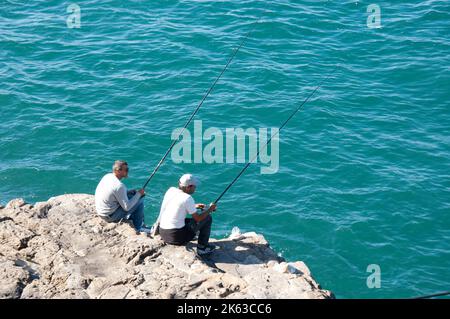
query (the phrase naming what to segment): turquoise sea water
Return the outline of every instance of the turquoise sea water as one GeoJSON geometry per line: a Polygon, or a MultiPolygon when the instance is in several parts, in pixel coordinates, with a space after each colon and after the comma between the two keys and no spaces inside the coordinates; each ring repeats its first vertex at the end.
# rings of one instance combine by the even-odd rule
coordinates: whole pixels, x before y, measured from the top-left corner
{"type": "MultiPolygon", "coordinates": [[[[341,298],[403,298],[450,289],[450,1],[275,1],[83,1],[20,1],[0,0],[0,203],[4,204],[14,198],[23,197],[29,202],[43,201],[63,193],[93,193],[99,180],[110,168],[115,159],[126,159],[130,165],[130,177],[125,183],[134,188],[142,185],[170,144],[172,130],[183,125],[254,21],[262,19],[194,119],[203,120],[204,128],[277,127],[326,74],[339,64],[329,80],[280,134],[280,170],[274,175],[260,175],[260,164],[252,165],[220,202],[213,229],[214,237],[227,236],[235,225],[242,230],[263,233],[274,248],[290,261],[303,260],[311,269],[317,281],[341,298]],[[374,3],[381,7],[381,28],[372,29],[367,26],[367,6],[374,3]],[[81,8],[81,28],[68,28],[66,9],[73,2],[81,8]],[[381,288],[369,289],[366,284],[370,263],[381,267],[381,288]]],[[[194,196],[198,202],[211,202],[237,174],[244,164],[175,164],[169,157],[146,190],[146,220],[149,224],[156,218],[164,192],[185,172],[197,174],[203,182],[194,196]]]]}

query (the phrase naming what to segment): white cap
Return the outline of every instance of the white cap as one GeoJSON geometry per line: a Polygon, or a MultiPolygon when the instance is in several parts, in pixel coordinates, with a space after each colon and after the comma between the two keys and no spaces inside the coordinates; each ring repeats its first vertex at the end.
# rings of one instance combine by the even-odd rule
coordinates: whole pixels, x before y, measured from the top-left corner
{"type": "Polygon", "coordinates": [[[191,185],[198,186],[199,182],[199,181],[196,177],[191,174],[184,174],[179,180],[180,187],[181,186],[189,186],[191,185]]]}

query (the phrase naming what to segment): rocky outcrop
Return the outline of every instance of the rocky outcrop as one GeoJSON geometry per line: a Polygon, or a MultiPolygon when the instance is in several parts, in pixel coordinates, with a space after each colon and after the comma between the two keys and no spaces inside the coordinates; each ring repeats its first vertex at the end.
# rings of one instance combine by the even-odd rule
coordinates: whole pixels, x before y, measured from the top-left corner
{"type": "Polygon", "coordinates": [[[131,225],[126,222],[117,224],[105,222],[95,214],[94,199],[92,195],[75,194],[58,196],[32,206],[19,199],[12,201],[0,210],[0,298],[331,298],[331,292],[322,289],[313,279],[307,266],[303,262],[287,263],[271,249],[263,236],[254,233],[234,234],[230,238],[212,241],[218,248],[210,257],[200,258],[195,253],[195,242],[182,246],[165,245],[158,237],[152,238],[135,232],[131,225]]]}

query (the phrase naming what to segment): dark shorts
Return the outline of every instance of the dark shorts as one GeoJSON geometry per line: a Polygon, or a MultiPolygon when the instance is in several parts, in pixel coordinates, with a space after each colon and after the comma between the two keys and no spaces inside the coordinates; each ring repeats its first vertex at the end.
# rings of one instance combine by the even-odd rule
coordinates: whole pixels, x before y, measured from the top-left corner
{"type": "Polygon", "coordinates": [[[196,225],[195,221],[192,219],[185,219],[185,227],[178,229],[166,229],[160,228],[159,230],[161,238],[168,244],[177,245],[184,245],[189,242],[194,238],[196,234],[194,230],[196,225]]]}

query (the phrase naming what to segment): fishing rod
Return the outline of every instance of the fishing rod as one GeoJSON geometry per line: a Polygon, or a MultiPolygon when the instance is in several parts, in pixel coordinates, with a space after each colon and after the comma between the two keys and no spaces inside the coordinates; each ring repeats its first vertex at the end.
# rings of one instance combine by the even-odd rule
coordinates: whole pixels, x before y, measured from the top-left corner
{"type": "Polygon", "coordinates": [[[178,141],[184,132],[185,130],[199,110],[203,103],[209,95],[232,61],[247,39],[261,19],[261,16],[257,21],[252,24],[251,28],[244,37],[237,48],[233,52],[227,62],[225,66],[201,100],[196,108],[191,115],[181,131],[176,138],[172,143],[153,171],[150,176],[145,183],[142,189],[145,189],[148,184],[159,169],[172,149],[178,141]]]}
{"type": "Polygon", "coordinates": [[[213,203],[215,206],[223,196],[239,178],[244,172],[254,161],[258,157],[260,152],[266,148],[272,139],[274,137],[279,134],[279,133],[284,127],[295,115],[309,100],[316,92],[328,79],[336,69],[337,64],[332,71],[324,78],[322,80],[317,86],[301,104],[294,111],[280,127],[278,131],[270,137],[266,143],[257,153],[253,158],[253,159],[248,162],[234,179],[225,189],[213,203]]]}
{"type": "Polygon", "coordinates": [[[425,299],[437,297],[442,296],[450,295],[450,291],[445,291],[443,292],[437,293],[429,295],[427,295],[411,298],[412,299],[425,299]]]}

